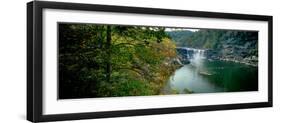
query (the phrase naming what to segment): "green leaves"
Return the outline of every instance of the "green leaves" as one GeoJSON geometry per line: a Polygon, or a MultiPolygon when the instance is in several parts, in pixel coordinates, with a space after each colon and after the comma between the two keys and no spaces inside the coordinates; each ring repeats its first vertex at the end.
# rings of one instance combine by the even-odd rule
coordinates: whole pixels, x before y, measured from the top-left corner
{"type": "Polygon", "coordinates": [[[175,46],[168,37],[163,27],[150,27],[130,26],[108,25],[84,24],[59,24],[59,74],[60,98],[82,98],[97,97],[120,96],[134,96],[159,94],[162,87],[168,78],[173,73],[174,65],[169,63],[169,59],[176,57],[175,46]]]}

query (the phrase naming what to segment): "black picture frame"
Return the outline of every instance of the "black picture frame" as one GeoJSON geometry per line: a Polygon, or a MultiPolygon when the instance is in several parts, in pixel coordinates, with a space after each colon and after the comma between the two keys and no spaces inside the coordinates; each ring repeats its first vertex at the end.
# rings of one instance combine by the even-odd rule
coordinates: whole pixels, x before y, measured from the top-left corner
{"type": "Polygon", "coordinates": [[[177,113],[189,112],[210,111],[217,110],[240,109],[250,108],[267,107],[273,107],[272,82],[272,56],[273,18],[272,16],[256,15],[240,14],[226,13],[208,12],[194,11],[176,10],[164,9],[148,8],[132,7],[118,6],[100,5],[86,4],[74,3],[52,2],[38,1],[35,1],[27,3],[27,120],[34,122],[57,121],[69,120],[90,119],[96,118],[117,117],[129,116],[144,115],[162,114],[177,113]],[[76,10],[94,11],[107,12],[118,12],[122,13],[143,14],[159,15],[180,16],[196,17],[229,19],[248,20],[264,21],[268,22],[268,91],[268,101],[264,102],[233,104],[215,105],[197,106],[181,107],[150,109],[129,110],[117,111],[96,112],[84,113],[57,114],[51,115],[44,115],[42,102],[43,98],[42,91],[43,86],[42,83],[42,73],[43,69],[42,64],[42,44],[42,19],[43,15],[42,10],[45,8],[55,9],[76,10]]]}

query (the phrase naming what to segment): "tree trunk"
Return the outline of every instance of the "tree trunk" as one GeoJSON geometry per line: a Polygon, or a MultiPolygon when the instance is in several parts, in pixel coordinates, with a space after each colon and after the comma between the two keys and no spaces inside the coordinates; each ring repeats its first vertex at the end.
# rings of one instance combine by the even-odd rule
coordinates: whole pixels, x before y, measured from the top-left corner
{"type": "Polygon", "coordinates": [[[106,51],[107,55],[106,62],[106,74],[107,82],[110,82],[111,68],[111,51],[110,46],[111,48],[110,44],[111,46],[111,39],[112,41],[111,36],[111,27],[112,26],[108,25],[106,31],[106,51]]]}

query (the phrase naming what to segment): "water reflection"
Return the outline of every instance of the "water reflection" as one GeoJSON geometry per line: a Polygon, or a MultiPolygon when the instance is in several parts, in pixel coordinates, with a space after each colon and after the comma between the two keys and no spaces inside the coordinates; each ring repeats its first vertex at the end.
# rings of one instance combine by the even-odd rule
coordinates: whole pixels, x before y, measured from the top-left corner
{"type": "Polygon", "coordinates": [[[170,77],[169,83],[171,88],[175,89],[176,90],[180,92],[178,93],[185,93],[185,89],[187,89],[195,93],[202,93],[215,92],[222,91],[222,88],[219,87],[214,84],[210,83],[207,78],[205,78],[200,74],[199,73],[199,69],[191,65],[186,65],[182,67],[175,72],[174,76],[170,77]]]}
{"type": "Polygon", "coordinates": [[[258,71],[257,67],[248,66],[243,64],[231,62],[221,61],[209,61],[205,59],[201,59],[195,63],[197,64],[192,63],[184,66],[175,71],[174,75],[171,76],[163,92],[164,94],[187,93],[201,93],[222,92],[226,92],[249,91],[258,91],[258,71]]]}

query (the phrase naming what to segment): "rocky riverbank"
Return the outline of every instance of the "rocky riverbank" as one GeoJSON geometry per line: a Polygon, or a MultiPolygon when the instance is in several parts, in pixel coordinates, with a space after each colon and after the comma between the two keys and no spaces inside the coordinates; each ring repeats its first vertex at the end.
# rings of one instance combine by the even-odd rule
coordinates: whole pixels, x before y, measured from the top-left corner
{"type": "MultiPolygon", "coordinates": [[[[257,44],[256,42],[258,41],[255,41],[251,42],[247,42],[247,43],[243,45],[239,45],[231,43],[227,43],[223,44],[222,45],[220,49],[206,50],[206,56],[208,59],[215,60],[232,61],[232,62],[241,63],[248,65],[257,67],[258,65],[258,57],[257,44]]],[[[236,41],[231,41],[234,42],[236,41]]]]}

